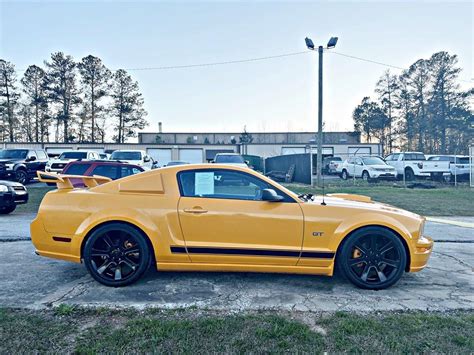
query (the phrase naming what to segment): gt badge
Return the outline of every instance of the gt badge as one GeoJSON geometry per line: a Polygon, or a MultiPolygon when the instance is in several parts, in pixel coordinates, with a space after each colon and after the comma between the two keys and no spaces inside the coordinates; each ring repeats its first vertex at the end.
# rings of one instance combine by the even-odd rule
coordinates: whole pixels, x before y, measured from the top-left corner
{"type": "Polygon", "coordinates": [[[316,237],[323,236],[323,232],[313,232],[312,235],[316,237]]]}

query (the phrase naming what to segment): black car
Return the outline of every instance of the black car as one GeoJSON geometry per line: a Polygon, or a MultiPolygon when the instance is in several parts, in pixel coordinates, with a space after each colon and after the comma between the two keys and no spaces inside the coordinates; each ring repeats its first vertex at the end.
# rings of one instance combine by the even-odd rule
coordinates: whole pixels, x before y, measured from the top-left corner
{"type": "Polygon", "coordinates": [[[36,171],[45,171],[45,166],[49,159],[47,153],[41,149],[5,149],[0,151],[0,179],[5,179],[14,180],[24,184],[28,183],[31,178],[36,177],[36,171]]]}
{"type": "Polygon", "coordinates": [[[22,184],[17,182],[5,181],[0,180],[0,214],[9,214],[15,210],[18,204],[24,204],[28,202],[28,192],[26,188],[22,184]]]}

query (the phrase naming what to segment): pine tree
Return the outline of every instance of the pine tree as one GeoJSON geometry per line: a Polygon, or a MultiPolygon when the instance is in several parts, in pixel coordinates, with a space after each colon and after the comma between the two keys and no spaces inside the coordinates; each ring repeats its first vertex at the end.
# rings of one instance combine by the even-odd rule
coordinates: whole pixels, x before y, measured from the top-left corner
{"type": "Polygon", "coordinates": [[[90,142],[96,142],[96,131],[104,124],[97,124],[100,119],[104,120],[106,118],[103,115],[105,108],[98,102],[107,95],[109,81],[111,77],[111,71],[105,67],[100,58],[90,55],[83,58],[77,66],[81,75],[81,81],[85,91],[85,98],[88,103],[90,111],[90,123],[91,131],[90,142]]]}
{"type": "Polygon", "coordinates": [[[116,121],[114,130],[117,132],[113,139],[118,143],[124,143],[128,138],[136,136],[137,129],[142,129],[148,124],[145,118],[147,113],[143,107],[144,103],[142,95],[139,91],[138,83],[132,79],[130,75],[123,69],[119,69],[114,73],[111,94],[113,101],[111,108],[111,114],[115,117],[116,121]]]}
{"type": "Polygon", "coordinates": [[[2,117],[3,125],[2,129],[3,139],[7,139],[11,142],[15,141],[16,136],[15,132],[17,123],[17,119],[15,116],[15,111],[19,96],[16,85],[16,81],[17,81],[15,69],[13,64],[0,58],[0,113],[2,117]]]}

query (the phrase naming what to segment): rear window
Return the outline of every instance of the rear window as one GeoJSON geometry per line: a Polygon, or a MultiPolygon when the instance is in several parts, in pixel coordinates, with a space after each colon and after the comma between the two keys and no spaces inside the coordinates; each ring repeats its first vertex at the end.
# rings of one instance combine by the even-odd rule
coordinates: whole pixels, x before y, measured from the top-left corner
{"type": "Polygon", "coordinates": [[[84,173],[88,170],[91,165],[92,164],[70,164],[68,168],[63,171],[63,173],[71,175],[84,175],[84,173]]]}
{"type": "Polygon", "coordinates": [[[110,159],[113,160],[127,160],[125,161],[132,160],[141,160],[141,152],[129,152],[117,151],[113,153],[112,154],[110,159]]]}
{"type": "Polygon", "coordinates": [[[460,157],[462,158],[457,158],[457,164],[469,164],[469,158],[467,157],[460,157]]]}
{"type": "Polygon", "coordinates": [[[242,156],[238,155],[217,155],[215,159],[215,162],[218,163],[235,163],[244,164],[245,162],[242,156]]]}
{"type": "Polygon", "coordinates": [[[115,165],[98,165],[93,169],[92,174],[93,175],[98,175],[108,177],[114,180],[120,178],[119,173],[119,167],[115,165]]]}
{"type": "Polygon", "coordinates": [[[122,166],[121,169],[121,177],[125,177],[131,175],[133,175],[139,173],[143,171],[143,169],[137,167],[129,166],[122,166]]]}
{"type": "Polygon", "coordinates": [[[425,158],[424,154],[410,153],[406,153],[404,156],[404,160],[406,161],[421,160],[425,160],[425,158]]]}
{"type": "Polygon", "coordinates": [[[86,159],[87,157],[87,152],[74,151],[72,152],[65,152],[60,155],[59,159],[86,159]]]}

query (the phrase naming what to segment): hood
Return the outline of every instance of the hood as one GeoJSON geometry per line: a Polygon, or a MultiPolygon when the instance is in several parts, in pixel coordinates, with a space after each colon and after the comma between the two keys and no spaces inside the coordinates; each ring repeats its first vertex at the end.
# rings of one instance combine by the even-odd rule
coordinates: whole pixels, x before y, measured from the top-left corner
{"type": "MultiPolygon", "coordinates": [[[[405,216],[417,219],[423,219],[423,217],[419,215],[397,207],[382,203],[373,201],[369,196],[350,194],[345,194],[343,193],[339,194],[329,194],[325,196],[324,200],[327,206],[347,208],[353,208],[358,210],[375,211],[391,213],[405,216]]],[[[305,203],[320,205],[323,200],[322,196],[318,194],[313,200],[305,203]]]]}
{"type": "Polygon", "coordinates": [[[68,163],[72,161],[76,161],[79,159],[53,159],[48,161],[52,164],[53,163],[68,163]]]}
{"type": "Polygon", "coordinates": [[[395,168],[392,168],[394,167],[387,165],[379,164],[377,165],[367,165],[368,168],[383,169],[395,170],[395,168]]]}
{"type": "Polygon", "coordinates": [[[20,183],[12,181],[0,180],[0,185],[5,185],[10,187],[19,186],[24,186],[20,183]]]}
{"type": "Polygon", "coordinates": [[[22,159],[0,159],[0,163],[3,164],[10,164],[15,163],[19,161],[22,161],[22,159]]]}

